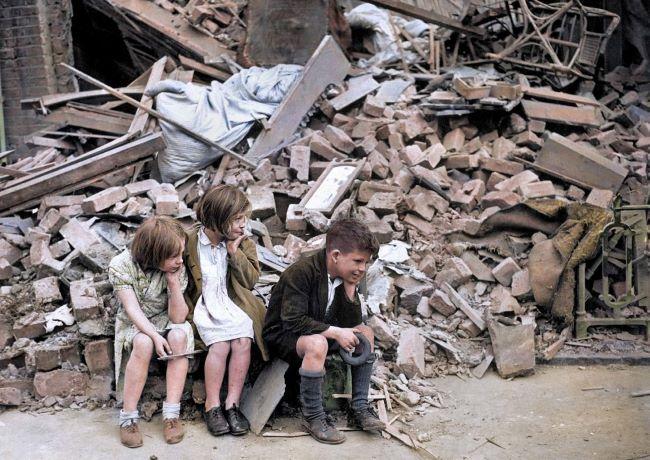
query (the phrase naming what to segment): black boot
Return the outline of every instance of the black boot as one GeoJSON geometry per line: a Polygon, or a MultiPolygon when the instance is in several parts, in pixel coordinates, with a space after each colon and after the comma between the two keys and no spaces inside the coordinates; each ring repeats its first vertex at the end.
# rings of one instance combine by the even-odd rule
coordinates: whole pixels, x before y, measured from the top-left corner
{"type": "Polygon", "coordinates": [[[324,371],[316,372],[303,370],[302,367],[299,371],[301,377],[300,392],[300,396],[302,412],[305,423],[305,427],[312,437],[320,442],[330,444],[339,444],[345,441],[345,436],[340,432],[327,420],[322,403],[322,386],[324,378],[324,371]]]}
{"type": "Polygon", "coordinates": [[[351,366],[352,382],[352,395],[348,417],[348,425],[361,429],[365,431],[372,430],[380,430],[385,428],[385,424],[378,417],[368,404],[368,395],[373,367],[376,355],[372,353],[367,361],[358,366],[351,366]]]}

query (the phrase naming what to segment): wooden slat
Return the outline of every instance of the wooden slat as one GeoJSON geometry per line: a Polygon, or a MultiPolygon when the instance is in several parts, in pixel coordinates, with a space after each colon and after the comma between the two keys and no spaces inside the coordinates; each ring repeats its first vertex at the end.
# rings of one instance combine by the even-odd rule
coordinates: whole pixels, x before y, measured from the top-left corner
{"type": "MultiPolygon", "coordinates": [[[[112,99],[114,98],[106,91],[100,89],[95,90],[45,95],[38,98],[21,99],[21,107],[23,110],[32,109],[39,109],[41,105],[50,108],[63,105],[69,102],[79,101],[83,101],[87,103],[99,103],[103,100],[112,99]]],[[[123,93],[133,96],[141,94],[144,90],[144,86],[127,87],[118,89],[123,93]]]]}
{"type": "Polygon", "coordinates": [[[537,98],[569,103],[588,105],[599,107],[600,103],[597,101],[586,97],[569,94],[568,93],[558,92],[548,88],[537,88],[529,87],[523,89],[523,93],[528,96],[537,98]]]}
{"type": "Polygon", "coordinates": [[[72,165],[66,164],[55,171],[35,178],[31,178],[13,187],[6,188],[0,192],[0,210],[7,209],[47,194],[56,193],[62,188],[86,180],[99,174],[105,174],[128,164],[135,162],[153,154],[166,146],[161,132],[144,137],[101,154],[72,165]]]}
{"type": "MultiPolygon", "coordinates": [[[[154,85],[159,82],[162,78],[167,61],[167,57],[163,57],[153,65],[146,85],[145,91],[149,89],[154,85]]],[[[143,131],[149,118],[149,114],[141,108],[138,108],[128,130],[130,133],[143,131]]],[[[143,94],[140,103],[149,108],[153,108],[153,98],[143,94]]]]}
{"type": "Polygon", "coordinates": [[[69,107],[66,107],[55,111],[45,117],[44,121],[48,123],[62,123],[71,126],[80,127],[102,132],[106,132],[116,134],[123,134],[127,132],[131,122],[122,118],[104,115],[97,113],[88,112],[69,107]]]}
{"type": "Polygon", "coordinates": [[[603,122],[602,118],[597,108],[592,106],[575,107],[557,104],[541,102],[529,100],[522,100],[521,103],[528,118],[547,122],[572,126],[578,126],[598,128],[603,122]]]}
{"type": "Polygon", "coordinates": [[[221,82],[225,81],[233,75],[217,69],[209,65],[204,64],[182,55],[179,55],[178,57],[182,66],[188,69],[192,69],[201,74],[205,75],[221,82]]]}
{"type": "Polygon", "coordinates": [[[350,65],[342,51],[331,36],[326,36],[304,68],[302,76],[296,81],[268,122],[269,129],[261,132],[250,150],[246,153],[245,157],[253,161],[258,161],[285,139],[291,136],[299,126],[301,120],[328,85],[340,83],[348,72],[350,65]]]}
{"type": "Polygon", "coordinates": [[[486,31],[482,28],[463,24],[459,21],[451,19],[431,11],[411,5],[405,3],[397,0],[364,0],[368,3],[387,9],[430,23],[453,30],[482,37],[486,36],[486,31]]]}

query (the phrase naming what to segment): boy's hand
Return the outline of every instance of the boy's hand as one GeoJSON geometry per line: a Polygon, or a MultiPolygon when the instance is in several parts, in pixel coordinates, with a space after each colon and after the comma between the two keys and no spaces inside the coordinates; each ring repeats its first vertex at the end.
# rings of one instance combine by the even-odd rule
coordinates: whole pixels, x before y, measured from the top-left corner
{"type": "Polygon", "coordinates": [[[242,241],[248,236],[244,234],[233,240],[228,240],[226,244],[227,251],[230,256],[234,256],[242,241]]]}
{"type": "Polygon", "coordinates": [[[163,357],[172,354],[172,350],[169,344],[165,338],[161,334],[156,334],[153,339],[156,352],[159,357],[163,357]]]}
{"type": "Polygon", "coordinates": [[[360,331],[352,328],[340,328],[337,335],[336,339],[340,346],[342,348],[350,352],[354,350],[359,343],[359,339],[356,337],[355,333],[360,331]]]}

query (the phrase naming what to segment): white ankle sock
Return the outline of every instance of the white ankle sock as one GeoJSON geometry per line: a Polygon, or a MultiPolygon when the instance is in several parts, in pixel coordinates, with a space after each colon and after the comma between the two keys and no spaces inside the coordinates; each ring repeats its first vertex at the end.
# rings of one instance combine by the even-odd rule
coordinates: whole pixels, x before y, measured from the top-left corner
{"type": "Polygon", "coordinates": [[[137,409],[134,411],[127,412],[123,410],[120,410],[119,417],[119,425],[123,427],[128,426],[134,423],[137,423],[139,418],[139,412],[137,409]]]}
{"type": "Polygon", "coordinates": [[[163,402],[162,412],[163,416],[163,420],[164,419],[180,418],[180,408],[181,407],[180,403],[173,404],[171,403],[163,402]]]}

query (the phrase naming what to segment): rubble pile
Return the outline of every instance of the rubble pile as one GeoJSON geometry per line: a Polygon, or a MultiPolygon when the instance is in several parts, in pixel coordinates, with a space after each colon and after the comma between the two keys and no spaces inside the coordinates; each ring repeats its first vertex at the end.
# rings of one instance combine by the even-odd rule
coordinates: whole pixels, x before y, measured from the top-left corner
{"type": "MultiPolygon", "coordinates": [[[[150,215],[173,215],[189,226],[196,219],[192,207],[208,188],[223,183],[245,189],[252,204],[250,228],[264,272],[255,291],[266,299],[279,273],[291,263],[324,247],[324,233],[335,218],[351,215],[367,223],[382,245],[362,287],[368,325],[373,329],[381,357],[374,379],[376,399],[416,412],[445,407],[444,397],[427,378],[445,375],[481,378],[494,360],[499,374],[505,378],[533,373],[536,359],[551,359],[571,338],[572,311],[563,316],[551,302],[541,302],[533,248],[550,245],[570,212],[592,213],[608,223],[614,197],[619,194],[625,204],[644,205],[649,196],[647,163],[650,150],[650,78],[630,75],[627,68],[618,68],[597,82],[583,81],[576,94],[545,87],[541,79],[510,70],[502,72],[491,66],[445,66],[432,73],[400,61],[390,66],[352,67],[346,79],[315,95],[301,125],[251,166],[227,155],[214,164],[172,184],[155,181],[154,154],[165,147],[154,118],[139,110],[132,116],[123,103],[89,91],[70,97],[51,95],[29,103],[58,123],[57,138],[33,135],[30,154],[0,170],[5,180],[0,195],[1,218],[0,275],[4,284],[0,292],[0,403],[52,410],[113,401],[112,338],[116,307],[106,275],[108,261],[127,246],[137,224],[150,215]]],[[[239,2],[225,8],[192,2],[183,8],[189,22],[213,34],[239,19],[239,2]]],[[[146,87],[162,79],[192,82],[198,67],[175,67],[171,58],[160,61],[123,92],[141,95],[146,87]]],[[[595,266],[588,281],[593,315],[612,314],[597,297],[604,292],[595,266]]],[[[611,262],[605,269],[615,280],[610,286],[615,297],[625,295],[624,263],[611,262]]],[[[265,120],[236,151],[244,154],[255,140],[278,128],[265,120]]],[[[201,381],[189,375],[187,391],[200,404],[201,381]]],[[[645,316],[648,312],[642,306],[626,308],[624,316],[645,316]]],[[[648,345],[634,342],[638,350],[648,351],[648,345]]],[[[142,103],[152,105],[152,99],[142,95],[142,103]]],[[[146,387],[154,395],[159,384],[146,387]]],[[[164,8],[182,8],[164,1],[164,8]]],[[[586,261],[598,254],[595,246],[586,261]]],[[[289,92],[286,105],[297,96],[289,92]]],[[[595,346],[584,340],[576,346],[595,346]]]]}

